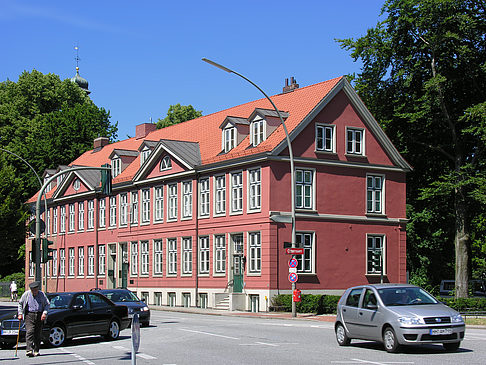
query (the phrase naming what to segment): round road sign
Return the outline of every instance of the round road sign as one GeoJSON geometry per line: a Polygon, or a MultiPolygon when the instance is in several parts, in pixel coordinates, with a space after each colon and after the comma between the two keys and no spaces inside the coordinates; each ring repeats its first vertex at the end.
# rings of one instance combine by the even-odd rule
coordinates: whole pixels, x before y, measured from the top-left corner
{"type": "Polygon", "coordinates": [[[293,258],[290,260],[289,260],[288,264],[290,268],[296,268],[298,266],[298,262],[297,259],[293,258]]]}
{"type": "Polygon", "coordinates": [[[297,273],[290,273],[288,277],[288,280],[293,283],[297,281],[298,280],[298,276],[297,273]]]}

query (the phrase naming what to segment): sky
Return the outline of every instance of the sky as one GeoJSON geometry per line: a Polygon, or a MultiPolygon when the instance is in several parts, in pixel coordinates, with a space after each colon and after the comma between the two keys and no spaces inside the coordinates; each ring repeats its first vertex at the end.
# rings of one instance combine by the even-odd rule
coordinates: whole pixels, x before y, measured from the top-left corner
{"type": "Polygon", "coordinates": [[[0,31],[1,37],[0,82],[7,80],[16,81],[22,72],[35,69],[43,73],[53,73],[64,79],[73,77],[76,72],[76,46],[78,47],[80,75],[89,82],[90,96],[96,105],[110,111],[112,123],[118,122],[118,140],[134,136],[136,125],[164,118],[171,104],[191,105],[205,115],[263,97],[257,89],[236,75],[224,72],[202,61],[203,56],[242,74],[258,85],[269,95],[281,94],[286,78],[294,77],[301,87],[310,85],[344,75],[359,72],[361,64],[350,57],[350,52],[342,49],[336,39],[361,37],[380,20],[380,11],[385,0],[291,0],[206,0],[152,1],[98,0],[68,1],[0,0],[0,31]]]}

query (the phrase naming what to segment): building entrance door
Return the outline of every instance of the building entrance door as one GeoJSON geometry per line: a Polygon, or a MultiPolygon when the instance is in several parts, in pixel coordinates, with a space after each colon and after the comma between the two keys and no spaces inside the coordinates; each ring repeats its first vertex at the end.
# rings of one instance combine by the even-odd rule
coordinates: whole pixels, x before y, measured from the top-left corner
{"type": "Polygon", "coordinates": [[[116,246],[115,244],[112,244],[108,245],[108,264],[107,262],[108,270],[108,280],[107,287],[110,288],[116,288],[116,277],[115,272],[116,274],[116,246]]]}
{"type": "Polygon", "coordinates": [[[128,255],[128,247],[127,243],[120,243],[121,258],[122,258],[120,274],[121,282],[121,287],[123,288],[127,288],[128,282],[128,270],[129,266],[128,255]]]}
{"type": "Polygon", "coordinates": [[[233,282],[233,293],[241,293],[243,290],[243,276],[244,270],[243,247],[243,234],[236,234],[231,236],[233,244],[232,266],[233,282]]]}

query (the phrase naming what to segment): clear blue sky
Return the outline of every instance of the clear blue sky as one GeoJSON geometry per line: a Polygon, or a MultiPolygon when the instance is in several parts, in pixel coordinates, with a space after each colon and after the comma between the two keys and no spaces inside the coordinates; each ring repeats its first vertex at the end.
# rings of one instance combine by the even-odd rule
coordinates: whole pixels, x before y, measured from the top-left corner
{"type": "Polygon", "coordinates": [[[113,123],[118,121],[120,139],[135,135],[135,125],[165,117],[170,104],[191,104],[205,115],[261,97],[256,89],[237,76],[223,72],[201,61],[202,56],[211,59],[241,73],[256,83],[270,95],[281,93],[285,78],[295,77],[301,87],[358,71],[360,66],[352,60],[347,51],[341,49],[335,38],[359,37],[380,20],[379,16],[384,0],[299,0],[248,0],[110,1],[66,1],[0,0],[0,31],[2,35],[0,63],[0,82],[9,79],[15,82],[24,70],[36,69],[44,73],[54,73],[65,79],[75,75],[75,45],[79,45],[80,75],[88,80],[91,97],[95,104],[110,111],[113,123]]]}

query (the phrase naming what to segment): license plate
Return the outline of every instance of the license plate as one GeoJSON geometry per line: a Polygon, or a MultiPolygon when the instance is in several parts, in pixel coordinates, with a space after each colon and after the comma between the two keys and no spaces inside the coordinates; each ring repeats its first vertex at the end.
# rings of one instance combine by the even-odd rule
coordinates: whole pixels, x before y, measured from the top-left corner
{"type": "Polygon", "coordinates": [[[1,334],[4,335],[16,335],[18,334],[18,330],[1,330],[1,334]]]}
{"type": "Polygon", "coordinates": [[[430,329],[430,335],[447,335],[452,334],[452,328],[442,328],[438,329],[430,329]]]}

